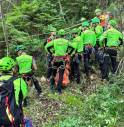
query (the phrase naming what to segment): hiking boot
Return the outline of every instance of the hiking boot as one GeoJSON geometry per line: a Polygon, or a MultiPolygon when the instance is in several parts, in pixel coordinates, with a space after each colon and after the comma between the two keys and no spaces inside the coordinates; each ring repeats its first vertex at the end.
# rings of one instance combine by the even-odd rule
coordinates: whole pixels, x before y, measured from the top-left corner
{"type": "Polygon", "coordinates": [[[52,86],[48,86],[49,91],[50,90],[53,90],[53,87],[52,86]]]}
{"type": "Polygon", "coordinates": [[[58,91],[57,89],[56,94],[60,95],[64,92],[62,91],[58,91]]]}
{"type": "Polygon", "coordinates": [[[39,93],[38,94],[38,95],[41,99],[43,96],[43,92],[39,93]]]}
{"type": "Polygon", "coordinates": [[[105,79],[100,78],[100,81],[105,82],[107,80],[105,79]]]}
{"type": "Polygon", "coordinates": [[[48,82],[49,84],[50,80],[49,78],[45,80],[47,81],[45,82],[48,82]]]}

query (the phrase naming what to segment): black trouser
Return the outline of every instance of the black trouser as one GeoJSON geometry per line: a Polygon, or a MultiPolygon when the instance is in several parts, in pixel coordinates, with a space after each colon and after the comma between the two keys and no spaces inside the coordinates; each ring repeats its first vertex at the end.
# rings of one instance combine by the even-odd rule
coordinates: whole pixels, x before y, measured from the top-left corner
{"type": "Polygon", "coordinates": [[[95,64],[97,65],[99,61],[99,55],[98,50],[98,46],[96,46],[94,47],[95,51],[95,64]]]}
{"type": "MultiPolygon", "coordinates": [[[[36,91],[37,89],[37,91],[39,95],[42,91],[41,88],[37,79],[35,78],[36,79],[32,79],[35,86],[36,91]]],[[[27,104],[27,98],[24,99],[24,104],[27,104]]]]}
{"type": "Polygon", "coordinates": [[[52,74],[52,66],[51,61],[48,61],[47,74],[47,79],[51,79],[50,78],[52,74]]]}
{"type": "Polygon", "coordinates": [[[90,55],[92,51],[91,52],[91,48],[85,49],[84,47],[84,66],[86,75],[89,76],[89,65],[90,55]]]}
{"type": "Polygon", "coordinates": [[[94,48],[95,50],[95,64],[97,65],[99,61],[99,55],[98,51],[99,45],[99,41],[97,39],[96,44],[94,48]]]}
{"type": "Polygon", "coordinates": [[[78,64],[75,60],[75,62],[71,62],[71,76],[74,77],[76,76],[77,80],[77,84],[81,83],[80,82],[80,75],[79,62],[78,64]]]}
{"type": "Polygon", "coordinates": [[[57,71],[58,67],[59,68],[58,72],[59,70],[59,78],[57,86],[58,91],[61,92],[61,89],[63,78],[64,73],[66,64],[65,61],[65,59],[62,60],[64,61],[54,62],[54,65],[52,71],[52,75],[51,82],[52,88],[54,84],[55,86],[55,78],[57,71]]]}
{"type": "Polygon", "coordinates": [[[52,74],[52,63],[50,63],[54,60],[53,59],[52,55],[48,55],[48,58],[47,56],[48,60],[47,73],[47,79],[51,79],[50,78],[52,74]]]}
{"type": "Polygon", "coordinates": [[[113,70],[113,73],[115,73],[117,69],[116,57],[117,55],[117,50],[112,49],[108,49],[104,51],[104,57],[103,70],[102,79],[105,79],[107,77],[108,69],[109,58],[111,58],[113,70]]]}

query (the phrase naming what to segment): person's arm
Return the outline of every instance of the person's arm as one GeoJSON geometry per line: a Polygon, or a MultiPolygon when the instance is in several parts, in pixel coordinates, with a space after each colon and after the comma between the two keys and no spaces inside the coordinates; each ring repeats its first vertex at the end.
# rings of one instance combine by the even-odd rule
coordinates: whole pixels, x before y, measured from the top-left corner
{"type": "Polygon", "coordinates": [[[93,48],[96,44],[96,35],[94,35],[93,48]]]}
{"type": "Polygon", "coordinates": [[[101,48],[103,47],[102,44],[103,40],[106,39],[107,39],[107,32],[104,32],[101,36],[99,40],[99,44],[101,48]]]}
{"type": "Polygon", "coordinates": [[[54,40],[46,44],[45,49],[48,54],[52,54],[51,50],[50,50],[54,45],[54,41],[53,43],[54,40]]]}
{"type": "Polygon", "coordinates": [[[36,62],[34,58],[33,57],[32,64],[33,68],[36,72],[37,69],[36,62]]]}
{"type": "Polygon", "coordinates": [[[23,97],[23,99],[25,99],[27,94],[27,85],[23,79],[21,79],[21,89],[23,97]]]}
{"type": "Polygon", "coordinates": [[[123,37],[121,32],[120,35],[119,39],[120,43],[119,46],[123,45],[123,37]]]}
{"type": "Polygon", "coordinates": [[[70,52],[68,52],[69,55],[73,54],[72,53],[76,48],[75,44],[74,44],[70,42],[69,43],[68,48],[71,49],[70,52]]]}
{"type": "Polygon", "coordinates": [[[25,99],[27,93],[27,86],[25,82],[23,79],[19,78],[13,81],[14,84],[14,89],[15,89],[15,100],[16,100],[16,104],[19,105],[19,94],[20,94],[20,90],[22,90],[23,99],[25,99]],[[20,87],[20,85],[22,86],[20,87]],[[20,79],[21,79],[21,80],[20,79]],[[20,89],[21,88],[21,89],[20,89]]]}

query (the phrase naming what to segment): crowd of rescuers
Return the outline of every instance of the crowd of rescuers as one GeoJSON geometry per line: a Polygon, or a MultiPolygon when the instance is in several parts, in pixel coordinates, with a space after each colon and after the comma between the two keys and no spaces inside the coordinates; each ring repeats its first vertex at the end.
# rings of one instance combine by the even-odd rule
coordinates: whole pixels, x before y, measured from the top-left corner
{"type": "MultiPolygon", "coordinates": [[[[50,32],[51,30],[51,36],[44,42],[44,46],[46,53],[46,57],[48,65],[47,68],[47,82],[50,82],[50,86],[48,88],[53,91],[54,86],[57,86],[57,91],[55,92],[59,95],[63,93],[62,88],[66,86],[69,82],[69,77],[76,80],[77,84],[81,84],[80,71],[79,64],[84,64],[85,73],[88,80],[90,75],[89,66],[92,53],[95,57],[94,60],[94,64],[96,68],[102,65],[102,72],[101,81],[105,82],[108,76],[108,70],[109,58],[111,58],[113,70],[113,75],[117,69],[117,64],[116,60],[118,47],[123,44],[123,38],[122,33],[115,28],[117,24],[115,20],[111,20],[107,21],[111,13],[107,13],[107,15],[103,15],[100,9],[95,10],[96,17],[93,18],[89,24],[85,17],[81,18],[81,26],[78,28],[73,28],[70,33],[71,33],[71,39],[67,40],[66,37],[66,31],[62,29],[57,32],[56,28],[51,27],[50,32]]],[[[9,127],[13,126],[15,127],[19,127],[21,123],[20,119],[23,118],[23,107],[27,107],[27,99],[26,97],[28,84],[33,83],[37,91],[39,97],[42,98],[43,94],[40,84],[36,78],[34,73],[37,69],[36,62],[34,58],[26,53],[25,45],[19,45],[15,50],[18,56],[15,61],[9,57],[5,57],[0,60],[0,70],[2,74],[0,78],[0,112],[1,110],[0,117],[0,126],[9,127]],[[14,71],[18,72],[19,76],[18,78],[14,76],[14,71]],[[4,112],[6,114],[4,118],[3,116],[4,112]],[[6,93],[6,96],[3,95],[6,93]]]]}
{"type": "Polygon", "coordinates": [[[57,86],[57,93],[60,94],[63,92],[62,89],[64,80],[68,80],[63,77],[63,76],[66,72],[66,64],[68,64],[67,60],[69,57],[70,61],[70,78],[75,79],[76,77],[76,80],[77,84],[81,84],[80,77],[80,73],[79,62],[81,66],[81,64],[85,63],[84,64],[85,73],[88,79],[90,77],[89,66],[90,62],[89,62],[92,56],[93,53],[95,57],[94,60],[94,64],[96,68],[101,68],[102,75],[100,79],[100,80],[104,82],[107,80],[108,74],[108,70],[109,58],[111,58],[113,70],[113,74],[116,72],[117,68],[117,64],[116,60],[117,54],[117,48],[124,43],[123,42],[123,38],[122,33],[118,31],[115,27],[116,27],[117,23],[115,20],[108,20],[111,13],[107,11],[107,14],[102,14],[102,12],[99,8],[95,10],[96,17],[93,18],[90,23],[89,23],[85,17],[82,17],[80,21],[83,24],[78,28],[73,28],[70,33],[71,33],[71,39],[66,39],[66,31],[62,29],[57,32],[56,28],[51,27],[50,32],[51,30],[51,36],[45,41],[44,45],[46,52],[46,58],[48,63],[47,70],[47,82],[50,82],[51,84],[48,88],[52,90],[54,85],[56,84],[57,86]],[[59,74],[59,78],[57,84],[56,81],[56,75],[59,74]]]}

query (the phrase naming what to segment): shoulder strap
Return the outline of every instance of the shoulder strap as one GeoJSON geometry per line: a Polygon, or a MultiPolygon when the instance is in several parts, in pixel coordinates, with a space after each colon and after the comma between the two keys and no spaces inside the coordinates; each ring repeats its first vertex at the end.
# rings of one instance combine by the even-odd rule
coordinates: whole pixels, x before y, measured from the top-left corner
{"type": "Polygon", "coordinates": [[[2,80],[5,82],[11,82],[15,80],[16,79],[18,79],[14,76],[11,77],[11,78],[7,80],[2,80]]]}

